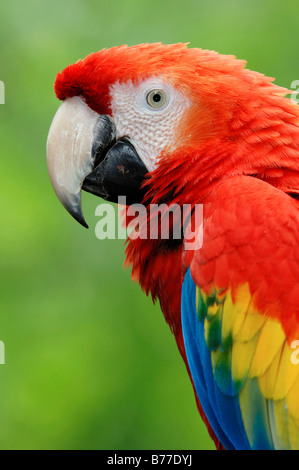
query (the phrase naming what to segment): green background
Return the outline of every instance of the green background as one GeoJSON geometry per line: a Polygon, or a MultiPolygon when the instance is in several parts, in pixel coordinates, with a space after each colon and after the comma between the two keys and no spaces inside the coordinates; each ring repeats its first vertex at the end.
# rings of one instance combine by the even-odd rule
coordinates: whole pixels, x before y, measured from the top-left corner
{"type": "Polygon", "coordinates": [[[197,412],[190,382],[172,336],[160,311],[130,278],[130,273],[122,268],[124,257],[124,240],[97,240],[94,229],[97,219],[94,212],[99,200],[88,194],[83,195],[84,212],[90,227],[88,231],[72,220],[56,199],[47,174],[45,146],[49,127],[59,103],[53,94],[53,82],[59,70],[92,52],[116,45],[161,41],[165,43],[190,42],[192,46],[212,49],[248,60],[249,67],[276,78],[279,85],[290,87],[291,82],[299,78],[298,21],[298,1],[176,0],[126,0],[120,1],[66,0],[26,1],[8,0],[0,3],[0,78],[5,84],[5,105],[0,105],[0,187],[1,209],[0,248],[0,339],[5,342],[6,364],[0,366],[0,449],[210,449],[214,448],[197,412]]]}

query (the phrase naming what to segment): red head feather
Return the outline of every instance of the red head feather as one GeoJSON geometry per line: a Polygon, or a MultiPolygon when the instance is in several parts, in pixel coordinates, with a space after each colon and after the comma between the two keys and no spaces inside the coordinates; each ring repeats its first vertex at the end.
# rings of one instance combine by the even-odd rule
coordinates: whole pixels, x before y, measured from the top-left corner
{"type": "Polygon", "coordinates": [[[55,89],[58,98],[62,100],[76,95],[82,95],[89,106],[99,113],[111,114],[109,88],[115,82],[125,82],[130,80],[134,83],[145,77],[156,75],[162,76],[187,94],[193,103],[185,120],[182,135],[182,145],[174,155],[161,155],[161,171],[158,170],[159,190],[163,192],[162,174],[181,190],[187,183],[195,187],[197,194],[200,186],[205,192],[212,182],[226,175],[241,174],[253,174],[288,192],[297,192],[299,187],[298,173],[299,169],[298,155],[299,145],[299,112],[297,106],[284,96],[288,91],[273,84],[273,80],[259,73],[244,69],[246,62],[211,51],[192,48],[187,48],[186,44],[163,45],[158,44],[144,44],[130,47],[122,46],[100,51],[92,54],[65,69],[56,76],[55,89]],[[191,166],[192,170],[190,174],[187,169],[191,166]]]}

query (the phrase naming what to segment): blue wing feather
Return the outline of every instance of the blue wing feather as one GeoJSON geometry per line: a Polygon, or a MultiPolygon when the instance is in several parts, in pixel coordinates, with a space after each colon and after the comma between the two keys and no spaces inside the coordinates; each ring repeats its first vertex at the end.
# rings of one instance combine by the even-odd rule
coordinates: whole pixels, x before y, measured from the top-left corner
{"type": "Polygon", "coordinates": [[[243,424],[242,417],[239,405],[238,396],[230,394],[223,393],[216,383],[213,369],[211,361],[211,353],[207,346],[205,337],[204,324],[197,312],[196,305],[196,286],[191,276],[190,270],[188,270],[185,276],[182,289],[182,324],[183,334],[187,358],[197,394],[204,411],[216,435],[227,450],[242,449],[246,450],[251,448],[247,438],[243,424]]]}

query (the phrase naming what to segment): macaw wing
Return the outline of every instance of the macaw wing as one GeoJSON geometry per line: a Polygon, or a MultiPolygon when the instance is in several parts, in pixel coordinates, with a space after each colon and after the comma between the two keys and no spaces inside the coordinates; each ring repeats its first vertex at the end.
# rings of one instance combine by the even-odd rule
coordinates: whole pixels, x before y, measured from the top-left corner
{"type": "MultiPolygon", "coordinates": [[[[186,355],[198,398],[209,421],[220,442],[228,449],[299,449],[299,366],[297,356],[299,342],[293,342],[298,332],[297,309],[299,294],[297,249],[298,208],[289,197],[267,184],[264,189],[261,182],[251,182],[252,191],[241,186],[239,181],[233,189],[234,195],[229,203],[222,199],[217,213],[213,199],[213,213],[211,217],[207,206],[203,247],[194,254],[184,279],[181,298],[182,326],[186,355]],[[251,224],[249,219],[246,224],[238,219],[244,213],[248,219],[248,207],[252,193],[256,196],[252,215],[256,222],[251,224]],[[270,207],[272,218],[262,212],[273,203],[278,213],[270,207]],[[275,309],[284,305],[284,316],[279,316],[275,309]],[[252,254],[244,261],[244,252],[252,254]],[[241,195],[238,200],[238,187],[241,195]],[[259,186],[263,191],[258,194],[259,186]]],[[[223,194],[225,189],[223,184],[221,189],[223,194]]]]}
{"type": "Polygon", "coordinates": [[[214,431],[221,442],[228,449],[299,449],[299,367],[292,358],[294,351],[288,344],[284,333],[279,322],[261,315],[252,308],[250,291],[246,285],[241,288],[234,303],[230,291],[223,295],[215,290],[211,295],[207,296],[194,283],[189,268],[184,279],[182,294],[182,323],[185,346],[188,362],[198,397],[214,431]]]}

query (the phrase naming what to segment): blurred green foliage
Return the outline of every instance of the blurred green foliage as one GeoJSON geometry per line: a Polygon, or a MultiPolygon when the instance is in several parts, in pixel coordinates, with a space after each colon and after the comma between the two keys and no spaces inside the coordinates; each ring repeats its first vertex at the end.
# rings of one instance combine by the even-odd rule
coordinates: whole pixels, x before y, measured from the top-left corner
{"type": "Polygon", "coordinates": [[[129,272],[121,268],[124,258],[124,240],[97,240],[94,231],[96,220],[94,212],[99,200],[90,195],[84,194],[83,204],[89,231],[76,224],[57,201],[47,175],[45,148],[48,130],[58,104],[53,92],[53,84],[57,71],[91,52],[116,45],[161,41],[165,43],[190,42],[192,46],[212,49],[248,60],[249,67],[276,78],[278,84],[289,87],[292,80],[299,79],[298,42],[298,1],[178,0],[110,0],[50,0],[12,0],[0,3],[0,78],[5,84],[5,105],[0,105],[0,183],[1,205],[0,256],[1,269],[0,296],[0,339],[4,341],[6,350],[6,365],[0,365],[0,449],[214,449],[213,445],[197,412],[190,382],[172,336],[161,313],[131,280],[129,272]]]}

